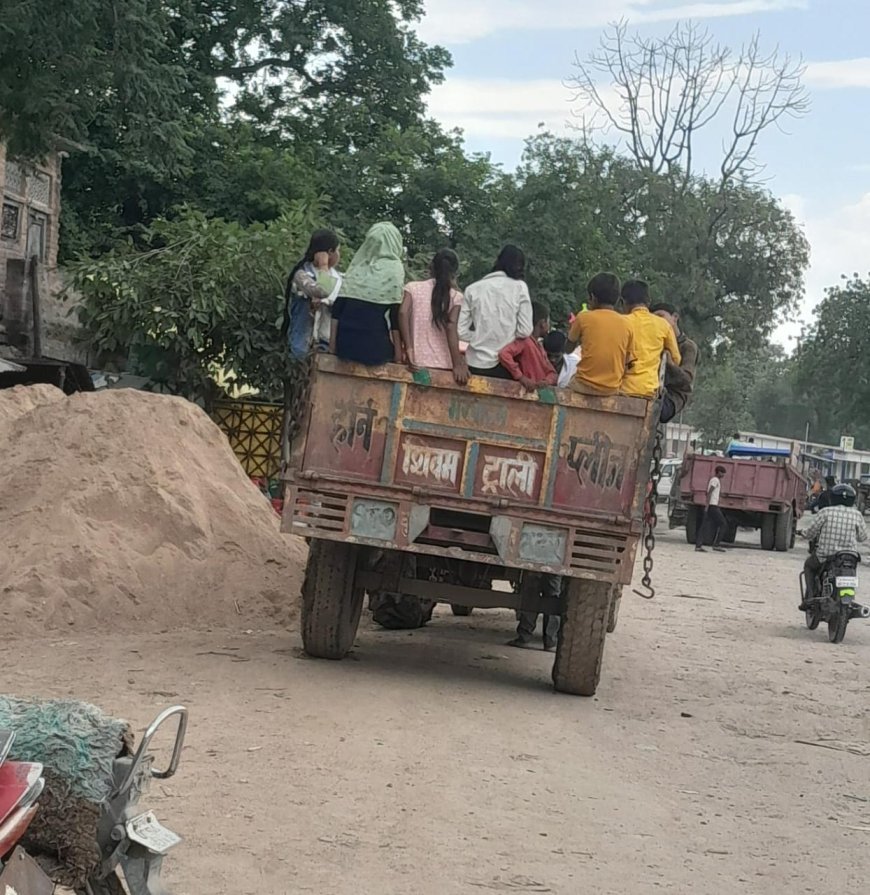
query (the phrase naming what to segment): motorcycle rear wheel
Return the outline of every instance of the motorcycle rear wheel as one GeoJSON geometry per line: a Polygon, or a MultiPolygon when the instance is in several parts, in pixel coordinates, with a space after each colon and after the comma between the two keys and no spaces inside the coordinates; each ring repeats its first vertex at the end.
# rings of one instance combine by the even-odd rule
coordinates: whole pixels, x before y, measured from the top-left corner
{"type": "Polygon", "coordinates": [[[805,610],[806,625],[809,630],[816,630],[820,623],[822,617],[820,608],[818,603],[812,603],[809,608],[805,610]]]}
{"type": "Polygon", "coordinates": [[[828,618],[828,636],[831,643],[838,644],[843,641],[851,614],[851,608],[841,603],[840,603],[828,618]]]}

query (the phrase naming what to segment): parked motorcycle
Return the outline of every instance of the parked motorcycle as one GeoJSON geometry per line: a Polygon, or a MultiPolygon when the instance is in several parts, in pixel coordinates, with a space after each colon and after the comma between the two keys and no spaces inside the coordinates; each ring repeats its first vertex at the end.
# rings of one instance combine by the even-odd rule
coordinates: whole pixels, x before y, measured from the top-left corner
{"type": "Polygon", "coordinates": [[[18,844],[26,832],[38,810],[38,801],[44,789],[43,766],[37,763],[5,761],[14,738],[14,731],[0,731],[0,892],[22,895],[50,895],[55,890],[52,881],[37,863],[18,844]]]}
{"type": "Polygon", "coordinates": [[[151,779],[168,779],[177,772],[187,727],[188,713],[184,706],[173,706],[159,714],[146,730],[134,755],[126,755],[115,760],[113,770],[114,787],[103,803],[97,837],[102,859],[101,869],[77,895],[161,895],[169,895],[161,880],[163,858],[182,838],[159,823],[153,811],[142,811],[139,806],[140,796],[148,790],[151,779]],[[176,734],[169,766],[161,772],[153,768],[154,757],[150,751],[152,739],[163,724],[174,716],[177,720],[176,734]]]}
{"type": "Polygon", "coordinates": [[[845,636],[849,621],[854,618],[870,618],[870,607],[857,603],[855,599],[858,583],[857,567],[861,558],[856,552],[844,551],[836,554],[825,561],[820,573],[819,596],[811,599],[807,598],[809,588],[804,570],[800,573],[800,580],[802,604],[806,605],[805,616],[807,628],[814,631],[822,621],[827,622],[829,641],[836,644],[841,643],[845,636]]]}

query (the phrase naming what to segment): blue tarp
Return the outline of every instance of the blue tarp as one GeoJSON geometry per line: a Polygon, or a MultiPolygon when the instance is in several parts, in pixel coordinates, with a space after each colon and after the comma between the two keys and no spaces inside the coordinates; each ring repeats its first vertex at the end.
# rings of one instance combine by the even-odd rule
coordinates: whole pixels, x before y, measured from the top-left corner
{"type": "Polygon", "coordinates": [[[726,455],[731,458],[750,457],[773,458],[787,458],[791,456],[791,450],[784,448],[774,448],[762,447],[751,443],[731,442],[727,448],[726,455]]]}

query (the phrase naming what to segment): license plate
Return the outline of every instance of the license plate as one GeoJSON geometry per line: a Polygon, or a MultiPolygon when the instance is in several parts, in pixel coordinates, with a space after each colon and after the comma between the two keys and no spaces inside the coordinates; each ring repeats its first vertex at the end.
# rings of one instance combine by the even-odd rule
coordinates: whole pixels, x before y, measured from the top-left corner
{"type": "Polygon", "coordinates": [[[131,840],[147,848],[157,854],[165,854],[172,848],[182,841],[178,835],[161,825],[152,811],[134,818],[126,823],[127,834],[131,840]]]}
{"type": "Polygon", "coordinates": [[[854,576],[840,576],[836,578],[836,584],[837,588],[850,588],[855,589],[858,585],[858,578],[854,576]]]}

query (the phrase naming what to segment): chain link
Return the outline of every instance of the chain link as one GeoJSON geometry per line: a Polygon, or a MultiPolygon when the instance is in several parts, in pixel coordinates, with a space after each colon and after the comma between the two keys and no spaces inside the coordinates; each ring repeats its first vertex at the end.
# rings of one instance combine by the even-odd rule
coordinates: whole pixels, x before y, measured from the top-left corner
{"type": "Polygon", "coordinates": [[[316,354],[313,350],[303,359],[293,361],[290,374],[285,386],[284,413],[282,439],[282,466],[286,467],[289,460],[292,443],[300,431],[301,424],[308,411],[316,354]]]}
{"type": "Polygon", "coordinates": [[[641,586],[644,590],[635,589],[634,593],[646,599],[651,599],[655,597],[655,590],[652,584],[652,575],[654,563],[653,554],[656,544],[655,532],[657,521],[658,488],[661,477],[661,463],[663,452],[664,427],[660,423],[657,427],[652,458],[652,466],[650,476],[651,487],[644,503],[644,534],[643,545],[645,553],[643,560],[643,576],[641,580],[641,586]]]}

